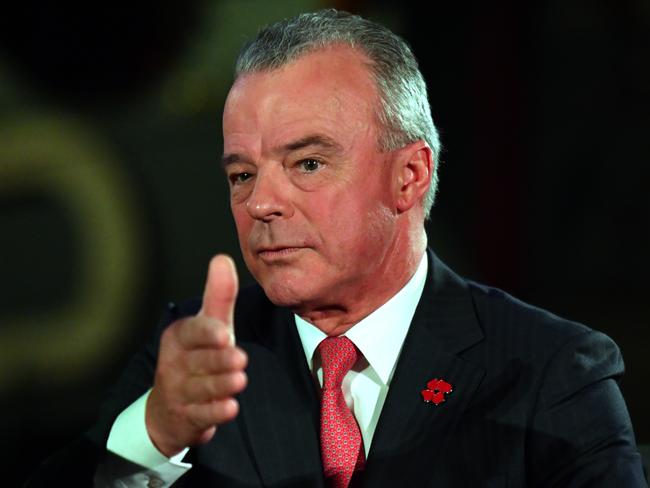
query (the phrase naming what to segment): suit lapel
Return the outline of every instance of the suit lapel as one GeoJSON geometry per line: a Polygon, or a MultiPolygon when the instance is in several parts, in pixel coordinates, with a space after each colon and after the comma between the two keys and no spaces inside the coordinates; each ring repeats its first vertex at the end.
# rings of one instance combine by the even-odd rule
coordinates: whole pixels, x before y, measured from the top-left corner
{"type": "Polygon", "coordinates": [[[371,446],[363,479],[363,486],[422,486],[430,478],[437,454],[443,449],[484,375],[484,370],[458,357],[457,354],[482,340],[483,335],[477,321],[466,284],[429,251],[429,271],[426,284],[399,359],[371,446]],[[442,404],[425,403],[420,393],[426,386],[428,381],[435,378],[444,379],[452,385],[453,390],[442,404]]]}
{"type": "Polygon", "coordinates": [[[254,462],[264,486],[300,486],[319,487],[323,485],[322,469],[319,446],[319,403],[317,391],[307,365],[292,315],[289,311],[271,306],[259,317],[257,333],[258,341],[241,344],[249,354],[249,385],[241,395],[241,418],[254,462]]]}

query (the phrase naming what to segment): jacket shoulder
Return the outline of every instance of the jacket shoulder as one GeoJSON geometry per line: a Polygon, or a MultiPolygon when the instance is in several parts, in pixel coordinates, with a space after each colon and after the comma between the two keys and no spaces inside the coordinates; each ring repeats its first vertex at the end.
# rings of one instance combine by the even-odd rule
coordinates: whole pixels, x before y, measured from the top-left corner
{"type": "Polygon", "coordinates": [[[468,281],[468,288],[471,295],[477,318],[485,336],[485,340],[489,345],[497,348],[503,356],[519,355],[523,354],[533,361],[545,362],[563,348],[571,348],[571,344],[587,341],[618,351],[617,345],[607,336],[581,323],[561,317],[549,311],[524,302],[499,289],[468,281]]]}

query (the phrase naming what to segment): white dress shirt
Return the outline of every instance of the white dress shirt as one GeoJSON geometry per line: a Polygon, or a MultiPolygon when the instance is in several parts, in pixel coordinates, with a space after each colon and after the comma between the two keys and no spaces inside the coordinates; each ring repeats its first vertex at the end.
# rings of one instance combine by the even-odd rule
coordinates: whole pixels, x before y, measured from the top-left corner
{"type": "MultiPolygon", "coordinates": [[[[367,456],[402,346],[424,287],[427,270],[427,260],[425,252],[416,272],[405,286],[387,302],[355,325],[342,335],[347,336],[364,355],[344,378],[342,386],[347,405],[353,412],[361,431],[366,456],[367,456]]],[[[325,333],[299,316],[295,316],[296,324],[308,364],[321,388],[323,381],[323,373],[319,358],[313,355],[321,341],[327,337],[325,333]]]]}
{"type": "MultiPolygon", "coordinates": [[[[373,437],[402,346],[424,287],[427,271],[427,257],[425,252],[414,275],[401,290],[384,304],[344,333],[364,355],[344,378],[342,386],[346,402],[353,412],[361,431],[366,457],[369,452],[373,437]]],[[[107,443],[107,450],[145,469],[137,472],[126,470],[128,474],[120,476],[119,458],[110,461],[99,467],[95,477],[95,486],[123,488],[154,486],[158,487],[169,486],[191,468],[191,464],[181,461],[188,449],[170,458],[166,457],[156,449],[148,435],[145,423],[145,407],[150,390],[119,414],[113,425],[107,443]]],[[[327,336],[315,326],[294,314],[296,325],[308,364],[318,384],[322,386],[322,370],[319,359],[314,353],[318,344],[327,336]]]]}

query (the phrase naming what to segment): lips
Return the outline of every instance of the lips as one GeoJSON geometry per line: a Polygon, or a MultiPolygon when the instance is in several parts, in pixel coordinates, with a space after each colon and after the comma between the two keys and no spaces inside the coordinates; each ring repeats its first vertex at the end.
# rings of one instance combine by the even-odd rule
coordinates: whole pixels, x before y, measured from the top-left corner
{"type": "Polygon", "coordinates": [[[297,253],[306,248],[295,246],[274,246],[270,247],[265,247],[259,248],[256,252],[261,259],[265,261],[269,261],[285,259],[291,257],[297,253]]]}

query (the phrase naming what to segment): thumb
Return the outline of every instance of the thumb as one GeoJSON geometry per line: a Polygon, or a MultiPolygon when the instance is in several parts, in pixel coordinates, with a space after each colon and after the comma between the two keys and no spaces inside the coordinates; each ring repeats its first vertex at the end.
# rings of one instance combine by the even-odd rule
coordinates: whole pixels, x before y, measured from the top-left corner
{"type": "Polygon", "coordinates": [[[199,314],[210,318],[218,319],[229,327],[234,339],[233,319],[235,302],[238,290],[238,278],[234,262],[231,257],[224,255],[217,255],[210,261],[207,279],[204,292],[202,307],[199,314]]]}

